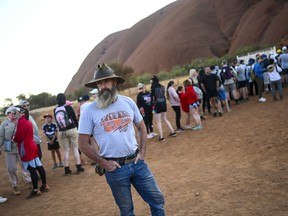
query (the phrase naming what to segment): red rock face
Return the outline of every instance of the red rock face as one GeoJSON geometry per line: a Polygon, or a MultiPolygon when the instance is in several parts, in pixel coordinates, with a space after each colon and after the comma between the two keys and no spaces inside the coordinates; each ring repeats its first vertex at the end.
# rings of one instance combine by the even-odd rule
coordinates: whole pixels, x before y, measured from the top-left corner
{"type": "Polygon", "coordinates": [[[136,74],[150,73],[154,74],[161,71],[170,71],[174,66],[190,63],[193,59],[203,57],[220,57],[228,53],[233,53],[241,46],[257,44],[274,44],[280,41],[287,42],[288,28],[287,22],[288,18],[288,2],[284,0],[219,0],[215,1],[207,0],[178,0],[137,23],[129,29],[114,33],[108,36],[91,51],[81,65],[79,69],[66,89],[65,93],[70,94],[84,84],[92,79],[97,64],[113,62],[119,62],[134,68],[136,74]]]}

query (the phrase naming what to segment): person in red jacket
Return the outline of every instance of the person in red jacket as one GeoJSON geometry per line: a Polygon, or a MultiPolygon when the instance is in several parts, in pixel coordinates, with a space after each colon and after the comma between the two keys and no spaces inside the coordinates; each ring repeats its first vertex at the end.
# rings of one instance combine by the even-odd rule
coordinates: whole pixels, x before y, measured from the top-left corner
{"type": "Polygon", "coordinates": [[[11,112],[18,120],[16,132],[13,140],[18,143],[18,150],[25,170],[28,170],[30,173],[33,186],[33,189],[27,198],[32,198],[42,194],[40,192],[45,192],[49,190],[49,186],[46,183],[46,175],[45,170],[38,156],[38,149],[33,139],[33,128],[32,124],[29,120],[29,111],[20,106],[15,106],[15,109],[11,112]],[[42,186],[38,190],[38,178],[37,171],[38,171],[42,181],[42,186]]]}
{"type": "Polygon", "coordinates": [[[189,105],[187,99],[186,94],[184,90],[183,86],[178,86],[177,91],[178,96],[179,94],[180,104],[182,110],[186,115],[186,125],[183,127],[186,129],[190,129],[193,127],[190,124],[190,120],[189,105]]]}
{"type": "Polygon", "coordinates": [[[194,90],[191,82],[189,78],[182,83],[184,84],[187,101],[189,108],[189,112],[191,117],[195,120],[196,124],[192,129],[193,130],[198,130],[203,129],[202,122],[201,124],[201,119],[198,108],[199,108],[199,103],[197,95],[194,90]]]}

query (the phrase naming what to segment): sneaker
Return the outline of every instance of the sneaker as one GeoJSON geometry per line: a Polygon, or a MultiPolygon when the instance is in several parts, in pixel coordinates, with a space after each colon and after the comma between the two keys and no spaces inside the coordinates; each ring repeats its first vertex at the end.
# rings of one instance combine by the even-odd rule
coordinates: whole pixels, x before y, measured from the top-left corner
{"type": "Polygon", "coordinates": [[[35,192],[34,188],[27,197],[27,199],[30,199],[41,195],[41,193],[39,189],[38,188],[35,192]]]}
{"type": "Polygon", "coordinates": [[[157,136],[158,136],[158,134],[153,132],[149,134],[153,134],[152,135],[153,138],[157,136]]]}
{"type": "Polygon", "coordinates": [[[42,185],[40,188],[40,191],[43,192],[48,192],[50,188],[49,187],[47,184],[46,185],[42,185]]]}
{"type": "Polygon", "coordinates": [[[182,128],[177,128],[177,131],[175,132],[180,133],[186,131],[182,128]]]}
{"type": "Polygon", "coordinates": [[[160,138],[159,136],[159,141],[163,141],[164,142],[165,141],[164,137],[160,138]]]}
{"type": "Polygon", "coordinates": [[[57,167],[57,163],[54,163],[53,167],[52,168],[52,169],[56,169],[57,167]]]}
{"type": "Polygon", "coordinates": [[[198,125],[198,130],[199,130],[203,129],[203,125],[198,125]]]}
{"type": "Polygon", "coordinates": [[[169,137],[176,137],[176,135],[177,137],[176,132],[172,133],[171,134],[170,132],[169,137]]]}
{"type": "Polygon", "coordinates": [[[218,112],[219,117],[222,117],[222,112],[218,112]]]}
{"type": "Polygon", "coordinates": [[[147,139],[152,139],[153,137],[151,133],[150,132],[147,136],[147,139]]]}
{"type": "Polygon", "coordinates": [[[7,200],[7,198],[1,197],[0,198],[0,204],[3,203],[5,203],[7,200]]]}
{"type": "Polygon", "coordinates": [[[192,126],[188,125],[187,125],[183,128],[186,129],[192,129],[192,126]]]}
{"type": "Polygon", "coordinates": [[[199,128],[200,125],[197,125],[193,127],[192,130],[195,131],[203,128],[199,128]]]}
{"type": "Polygon", "coordinates": [[[64,167],[64,166],[63,162],[59,162],[59,166],[58,164],[59,167],[64,167]]]}
{"type": "Polygon", "coordinates": [[[21,193],[17,186],[14,186],[13,189],[13,194],[16,195],[20,195],[21,193]]]}
{"type": "Polygon", "coordinates": [[[200,115],[201,120],[205,120],[205,117],[202,115],[200,115]]]}
{"type": "Polygon", "coordinates": [[[214,112],[213,115],[215,117],[217,117],[217,112],[214,112]]]}
{"type": "Polygon", "coordinates": [[[262,97],[257,100],[260,102],[267,102],[265,101],[267,100],[262,97]]]}

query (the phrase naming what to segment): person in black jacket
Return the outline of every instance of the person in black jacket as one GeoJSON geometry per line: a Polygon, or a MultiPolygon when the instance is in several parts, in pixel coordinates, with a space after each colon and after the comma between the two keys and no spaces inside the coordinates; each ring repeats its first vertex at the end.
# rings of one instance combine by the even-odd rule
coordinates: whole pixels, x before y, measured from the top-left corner
{"type": "Polygon", "coordinates": [[[152,108],[151,93],[148,91],[146,91],[144,84],[140,83],[138,85],[139,94],[138,92],[136,103],[143,117],[144,121],[147,131],[147,138],[150,139],[151,139],[158,135],[157,134],[153,132],[153,115],[152,108]]]}
{"type": "Polygon", "coordinates": [[[66,98],[64,94],[63,93],[59,93],[56,98],[58,106],[54,109],[54,117],[56,122],[59,129],[59,137],[63,145],[64,149],[64,163],[65,175],[71,174],[72,172],[69,166],[69,157],[70,149],[71,147],[73,151],[77,169],[77,174],[84,172],[84,168],[81,165],[80,157],[78,149],[78,132],[77,134],[78,123],[74,109],[69,105],[66,105],[66,98]]]}

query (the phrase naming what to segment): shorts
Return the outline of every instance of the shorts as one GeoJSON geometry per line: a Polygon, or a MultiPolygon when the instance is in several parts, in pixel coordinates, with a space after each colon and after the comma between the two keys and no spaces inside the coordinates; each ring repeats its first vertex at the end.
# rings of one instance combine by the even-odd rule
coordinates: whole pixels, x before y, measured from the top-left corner
{"type": "Polygon", "coordinates": [[[207,91],[206,94],[207,99],[214,98],[218,98],[218,91],[216,90],[212,91],[207,91]]]}
{"type": "Polygon", "coordinates": [[[189,110],[192,109],[198,109],[199,107],[199,101],[195,102],[194,103],[189,105],[189,110]]]}
{"type": "Polygon", "coordinates": [[[218,99],[222,101],[225,101],[227,98],[226,93],[224,89],[219,89],[218,92],[218,99]]]}
{"type": "Polygon", "coordinates": [[[167,112],[167,107],[166,102],[158,102],[160,103],[156,103],[154,109],[156,114],[162,113],[163,112],[167,112]]]}
{"type": "Polygon", "coordinates": [[[245,80],[243,81],[239,81],[237,82],[238,86],[238,88],[243,88],[247,86],[247,81],[245,80]]]}
{"type": "Polygon", "coordinates": [[[49,150],[56,150],[60,148],[58,140],[55,140],[53,144],[49,144],[47,141],[48,149],[49,150]]]}
{"type": "Polygon", "coordinates": [[[285,68],[284,70],[283,68],[281,74],[284,75],[288,74],[288,68],[285,68]]]}
{"type": "Polygon", "coordinates": [[[235,83],[231,83],[231,84],[224,85],[226,93],[227,92],[228,94],[228,92],[236,90],[235,83]]]}

